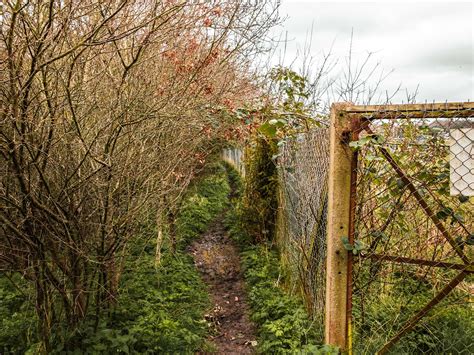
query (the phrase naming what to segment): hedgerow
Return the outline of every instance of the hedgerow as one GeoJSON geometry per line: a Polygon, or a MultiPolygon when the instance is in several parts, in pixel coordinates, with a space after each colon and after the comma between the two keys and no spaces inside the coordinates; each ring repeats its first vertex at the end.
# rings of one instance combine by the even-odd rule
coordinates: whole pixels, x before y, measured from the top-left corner
{"type": "MultiPolygon", "coordinates": [[[[228,194],[230,190],[225,170],[220,165],[214,166],[191,186],[185,196],[176,220],[178,248],[172,253],[168,245],[164,245],[163,257],[159,266],[155,266],[155,246],[153,242],[157,227],[152,223],[144,222],[141,229],[142,235],[131,249],[122,273],[116,305],[108,312],[100,315],[100,320],[90,314],[74,332],[67,331],[65,325],[54,327],[51,340],[52,346],[51,353],[75,352],[80,353],[192,353],[209,350],[209,346],[206,342],[208,327],[203,315],[210,305],[206,286],[201,279],[190,255],[186,254],[186,246],[207,228],[207,224],[215,218],[226,206],[228,194]]],[[[31,288],[18,289],[4,276],[0,276],[0,353],[38,353],[38,339],[35,332],[37,321],[31,300],[31,288]]],[[[22,287],[27,283],[17,274],[12,276],[18,285],[22,287]]]]}

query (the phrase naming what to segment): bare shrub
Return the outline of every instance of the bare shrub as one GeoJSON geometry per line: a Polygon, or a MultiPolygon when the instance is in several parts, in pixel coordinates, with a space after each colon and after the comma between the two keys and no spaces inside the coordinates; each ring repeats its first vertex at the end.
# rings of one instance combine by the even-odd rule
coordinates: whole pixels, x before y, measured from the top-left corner
{"type": "Polygon", "coordinates": [[[234,107],[252,99],[257,93],[251,81],[253,55],[261,51],[266,32],[277,20],[276,5],[265,1],[245,6],[239,1],[214,1],[211,6],[206,2],[101,0],[25,1],[6,1],[0,11],[0,123],[0,189],[1,193],[0,270],[19,271],[34,285],[36,306],[44,349],[50,348],[48,341],[53,325],[65,321],[71,330],[88,315],[94,312],[98,319],[101,310],[114,302],[126,247],[133,239],[138,219],[145,212],[160,207],[160,201],[175,201],[234,122],[230,112],[234,107]]]}

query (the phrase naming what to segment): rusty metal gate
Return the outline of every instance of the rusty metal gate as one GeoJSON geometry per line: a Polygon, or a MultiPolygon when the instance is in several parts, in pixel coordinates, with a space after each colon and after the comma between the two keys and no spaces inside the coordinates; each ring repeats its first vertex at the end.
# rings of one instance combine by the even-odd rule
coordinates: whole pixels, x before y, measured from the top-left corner
{"type": "Polygon", "coordinates": [[[331,113],[331,134],[328,213],[328,249],[326,295],[326,342],[358,354],[383,353],[412,354],[474,354],[473,277],[474,209],[474,103],[443,103],[419,105],[355,106],[344,104],[334,104],[331,113]]]}

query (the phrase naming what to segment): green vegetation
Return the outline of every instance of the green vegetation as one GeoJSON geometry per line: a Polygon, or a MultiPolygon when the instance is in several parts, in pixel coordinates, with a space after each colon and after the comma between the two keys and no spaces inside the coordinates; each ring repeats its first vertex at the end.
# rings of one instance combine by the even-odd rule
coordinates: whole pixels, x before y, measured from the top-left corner
{"type": "MultiPolygon", "coordinates": [[[[207,289],[193,263],[192,259],[185,251],[186,246],[207,228],[207,224],[219,214],[226,205],[228,194],[230,190],[225,170],[221,165],[215,165],[193,184],[187,192],[176,220],[178,247],[173,254],[165,242],[163,257],[159,266],[155,268],[155,246],[153,242],[156,234],[154,223],[144,223],[138,243],[133,246],[121,276],[119,294],[115,307],[101,316],[100,321],[90,315],[73,334],[61,328],[53,329],[52,346],[52,353],[61,353],[67,351],[82,353],[86,350],[92,353],[191,353],[205,349],[209,346],[205,343],[208,327],[203,315],[209,306],[207,289]]],[[[37,353],[38,341],[35,330],[37,322],[33,306],[30,301],[32,291],[17,273],[12,277],[18,288],[4,276],[0,277],[0,353],[37,353]]]]}
{"type": "Polygon", "coordinates": [[[103,317],[96,330],[93,321],[84,323],[83,327],[73,334],[69,334],[65,343],[58,344],[54,352],[71,351],[81,352],[86,350],[93,353],[115,352],[120,353],[154,353],[166,351],[184,353],[192,353],[201,348],[208,329],[202,317],[209,304],[206,288],[195,269],[191,258],[183,253],[179,252],[174,255],[166,254],[159,268],[154,269],[154,254],[144,252],[135,260],[128,265],[122,277],[120,293],[116,306],[108,315],[103,317]]]}
{"type": "Polygon", "coordinates": [[[277,169],[272,157],[276,156],[278,149],[274,140],[263,136],[259,136],[254,139],[253,144],[247,147],[245,153],[246,158],[245,163],[245,187],[242,198],[243,212],[241,216],[243,220],[243,224],[249,235],[257,242],[262,242],[271,239],[274,234],[276,219],[277,203],[277,186],[278,182],[277,173],[277,169]]]}
{"type": "Polygon", "coordinates": [[[287,294],[277,285],[280,277],[280,272],[278,258],[276,252],[261,245],[246,249],[242,254],[242,264],[244,269],[245,277],[249,287],[249,298],[252,309],[252,319],[259,327],[259,352],[264,353],[281,353],[320,354],[337,354],[337,351],[327,346],[322,346],[317,340],[312,323],[301,301],[295,297],[287,294]]]}
{"type": "Polygon", "coordinates": [[[0,274],[0,353],[4,354],[9,353],[24,353],[27,349],[27,344],[36,338],[36,325],[34,309],[34,305],[31,300],[31,290],[27,287],[27,283],[21,278],[19,274],[3,275],[0,274]]]}
{"type": "Polygon", "coordinates": [[[206,171],[205,177],[191,187],[181,207],[176,223],[176,228],[178,236],[178,245],[182,248],[187,245],[190,241],[197,237],[206,230],[208,223],[212,221],[224,208],[227,202],[227,197],[230,192],[230,188],[227,177],[226,170],[221,164],[215,164],[206,171]]]}
{"type": "MultiPolygon", "coordinates": [[[[349,144],[353,149],[358,151],[360,172],[358,186],[359,205],[361,209],[356,219],[357,238],[353,246],[343,239],[346,248],[354,253],[398,255],[407,258],[458,263],[458,255],[444,237],[432,238],[439,232],[433,221],[434,217],[442,224],[447,234],[453,237],[455,248],[468,254],[471,240],[473,202],[464,196],[450,196],[450,177],[449,146],[446,131],[430,123],[404,119],[403,123],[379,125],[375,134],[371,134],[349,144]],[[381,149],[385,150],[407,177],[402,178],[382,155],[381,149]],[[421,202],[430,207],[434,216],[428,214],[421,202]],[[415,189],[419,197],[414,196],[415,189]]],[[[353,309],[355,351],[359,353],[374,353],[402,329],[406,322],[422,309],[457,275],[457,271],[441,268],[428,268],[412,265],[375,262],[369,258],[361,258],[355,263],[353,309]]],[[[411,354],[425,353],[436,354],[463,353],[472,348],[472,335],[474,331],[474,319],[472,315],[472,277],[469,276],[453,290],[394,345],[390,351],[394,353],[411,354]]]]}
{"type": "MultiPolygon", "coordinates": [[[[229,164],[213,164],[188,188],[175,221],[176,239],[174,249],[165,229],[162,258],[159,265],[155,266],[155,250],[156,226],[145,217],[140,230],[140,236],[130,251],[121,275],[119,293],[113,308],[98,318],[90,314],[75,332],[67,331],[65,326],[53,328],[52,353],[82,353],[86,351],[93,353],[194,353],[198,351],[212,351],[211,345],[206,342],[209,327],[203,316],[210,306],[208,291],[186,250],[187,246],[207,229],[208,224],[226,208],[225,224],[230,234],[241,248],[242,266],[247,286],[252,321],[257,325],[257,349],[258,353],[293,354],[337,354],[338,350],[322,344],[316,330],[318,325],[309,316],[301,299],[297,296],[288,294],[281,285],[285,284],[285,273],[281,265],[279,256],[270,239],[262,242],[249,234],[248,221],[243,212],[245,205],[242,197],[245,187],[239,174],[229,164]]],[[[389,324],[391,329],[398,329],[406,319],[432,298],[433,289],[414,274],[412,279],[405,274],[393,274],[397,281],[392,288],[375,302],[368,302],[361,314],[357,294],[354,299],[355,338],[356,352],[372,353],[383,345],[384,336],[375,341],[371,337],[389,324]],[[393,314],[400,314],[397,324],[393,324],[393,314]]],[[[393,349],[398,353],[439,353],[449,349],[451,353],[463,352],[471,346],[471,335],[474,331],[474,321],[471,316],[472,311],[462,292],[453,292],[442,306],[433,311],[393,349]]],[[[0,353],[37,353],[40,345],[37,333],[38,322],[34,309],[33,289],[18,273],[0,275],[0,353]]]]}
{"type": "Polygon", "coordinates": [[[239,199],[239,194],[242,190],[242,184],[240,178],[234,169],[228,167],[230,181],[234,189],[233,199],[231,200],[233,208],[229,209],[226,217],[225,224],[231,235],[241,247],[242,267],[247,285],[251,310],[251,318],[256,324],[258,328],[258,352],[263,353],[282,354],[286,353],[313,354],[338,354],[337,350],[319,343],[312,322],[301,301],[298,297],[289,295],[279,286],[282,276],[282,272],[279,261],[278,252],[268,243],[251,244],[256,240],[249,235],[245,226],[249,219],[242,218],[242,210],[244,206],[239,199]]]}
{"type": "MultiPolygon", "coordinates": [[[[400,329],[404,323],[420,309],[424,307],[433,297],[433,288],[427,283],[420,283],[420,279],[415,276],[405,273],[396,273],[393,287],[376,299],[366,303],[363,313],[359,304],[360,300],[356,295],[354,299],[355,304],[353,316],[358,328],[355,333],[356,337],[354,341],[356,353],[375,353],[390,337],[394,335],[394,331],[400,329]],[[379,335],[374,337],[374,333],[379,335]]],[[[416,325],[412,331],[403,336],[393,349],[393,353],[410,354],[428,353],[433,354],[442,354],[446,353],[461,354],[472,347],[472,334],[474,334],[474,319],[472,315],[472,306],[465,291],[454,290],[447,298],[416,325]]]]}

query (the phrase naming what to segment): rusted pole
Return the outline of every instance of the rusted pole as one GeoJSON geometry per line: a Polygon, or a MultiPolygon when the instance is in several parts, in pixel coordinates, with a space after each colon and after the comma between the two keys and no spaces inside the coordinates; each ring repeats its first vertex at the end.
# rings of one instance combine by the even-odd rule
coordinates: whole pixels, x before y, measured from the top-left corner
{"type": "Polygon", "coordinates": [[[447,118],[454,117],[458,118],[465,117],[474,117],[474,102],[447,102],[445,103],[409,104],[395,105],[362,105],[350,106],[345,109],[348,115],[367,119],[371,120],[386,119],[427,118],[447,118]]]}
{"type": "MultiPolygon", "coordinates": [[[[358,152],[353,150],[351,157],[351,169],[350,192],[350,198],[349,227],[349,233],[348,237],[350,245],[354,245],[355,227],[355,220],[357,204],[357,181],[358,159],[358,152]]],[[[352,307],[353,269],[354,256],[352,252],[348,253],[347,272],[347,303],[346,307],[347,321],[346,320],[347,328],[347,349],[348,355],[352,355],[353,328],[352,325],[352,307]]],[[[357,141],[362,128],[358,117],[353,117],[351,120],[351,126],[350,141],[357,141]]]]}
{"type": "Polygon", "coordinates": [[[348,322],[347,313],[348,287],[348,263],[349,255],[342,241],[342,237],[349,237],[350,231],[350,207],[351,185],[351,174],[354,156],[348,145],[351,137],[351,123],[344,113],[344,109],[348,104],[333,104],[331,108],[330,147],[330,156],[328,198],[327,254],[326,297],[325,332],[325,343],[338,347],[343,351],[348,350],[348,339],[347,326],[348,322]]]}

